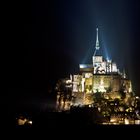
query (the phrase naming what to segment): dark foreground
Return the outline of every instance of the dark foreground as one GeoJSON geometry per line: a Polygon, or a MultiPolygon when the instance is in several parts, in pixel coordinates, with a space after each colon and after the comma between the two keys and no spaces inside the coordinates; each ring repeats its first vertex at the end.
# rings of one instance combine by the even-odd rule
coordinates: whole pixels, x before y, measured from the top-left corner
{"type": "Polygon", "coordinates": [[[2,119],[1,124],[5,127],[2,127],[8,129],[13,130],[11,129],[20,130],[46,130],[44,131],[48,130],[61,132],[62,130],[62,134],[65,131],[70,133],[75,132],[81,130],[86,130],[92,131],[90,130],[103,131],[114,131],[114,132],[123,130],[121,131],[127,130],[128,132],[135,129],[137,133],[140,129],[140,125],[102,125],[100,122],[103,120],[96,114],[95,116],[94,112],[88,112],[84,110],[85,111],[78,111],[76,110],[72,112],[59,112],[51,111],[53,112],[48,111],[44,112],[21,112],[19,113],[15,112],[11,114],[4,115],[4,116],[2,119]],[[25,123],[24,125],[20,125],[18,124],[18,120],[20,117],[29,119],[32,123],[25,123]],[[115,131],[114,129],[115,127],[115,131]]]}

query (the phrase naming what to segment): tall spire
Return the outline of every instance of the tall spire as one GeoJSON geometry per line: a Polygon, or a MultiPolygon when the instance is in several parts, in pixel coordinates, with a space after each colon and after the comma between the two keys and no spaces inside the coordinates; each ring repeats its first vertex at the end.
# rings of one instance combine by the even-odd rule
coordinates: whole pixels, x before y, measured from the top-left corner
{"type": "Polygon", "coordinates": [[[100,47],[99,46],[98,33],[98,28],[96,28],[96,44],[94,54],[93,56],[95,56],[97,49],[98,51],[100,47]]]}
{"type": "Polygon", "coordinates": [[[98,33],[98,28],[96,28],[97,33],[96,34],[96,50],[99,50],[100,47],[99,46],[98,33]]]}

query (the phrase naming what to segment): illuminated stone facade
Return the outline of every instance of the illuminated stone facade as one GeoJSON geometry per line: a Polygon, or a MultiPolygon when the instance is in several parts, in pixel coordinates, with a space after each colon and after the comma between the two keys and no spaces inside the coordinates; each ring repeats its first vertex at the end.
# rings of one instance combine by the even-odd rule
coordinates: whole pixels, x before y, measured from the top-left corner
{"type": "Polygon", "coordinates": [[[126,74],[125,73],[121,73],[117,67],[117,64],[111,60],[106,59],[105,60],[101,54],[99,55],[96,54],[99,49],[99,42],[100,41],[96,40],[96,45],[94,54],[92,58],[92,64],[80,64],[79,67],[80,70],[78,75],[70,75],[70,78],[66,79],[64,79],[56,85],[57,91],[57,109],[62,110],[69,110],[71,106],[77,106],[90,105],[94,104],[94,101],[96,97],[96,95],[101,93],[102,97],[109,100],[120,99],[122,98],[122,93],[125,93],[126,103],[128,100],[130,96],[131,98],[132,94],[132,87],[131,82],[130,80],[126,78],[126,74]]]}

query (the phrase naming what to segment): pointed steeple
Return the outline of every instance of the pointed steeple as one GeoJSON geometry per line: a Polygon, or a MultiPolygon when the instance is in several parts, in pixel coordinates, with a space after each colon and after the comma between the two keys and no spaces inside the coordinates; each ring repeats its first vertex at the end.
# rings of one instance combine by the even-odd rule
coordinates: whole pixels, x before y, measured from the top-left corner
{"type": "Polygon", "coordinates": [[[96,44],[94,53],[93,57],[94,56],[96,55],[96,51],[99,50],[100,47],[99,46],[98,32],[98,28],[96,28],[96,44]]]}
{"type": "Polygon", "coordinates": [[[99,50],[100,47],[99,46],[98,33],[98,28],[96,28],[96,48],[95,46],[96,50],[99,50]]]}

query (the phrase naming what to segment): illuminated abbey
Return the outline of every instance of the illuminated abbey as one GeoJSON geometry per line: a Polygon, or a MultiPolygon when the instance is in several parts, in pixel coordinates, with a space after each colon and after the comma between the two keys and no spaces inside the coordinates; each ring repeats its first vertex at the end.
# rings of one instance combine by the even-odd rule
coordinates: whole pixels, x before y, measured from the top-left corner
{"type": "Polygon", "coordinates": [[[97,30],[96,41],[95,50],[92,59],[92,64],[80,64],[79,67],[79,73],[76,75],[72,75],[68,78],[63,79],[59,80],[56,86],[57,93],[56,106],[57,110],[68,110],[73,106],[83,106],[87,105],[87,106],[91,107],[96,104],[97,98],[101,98],[110,101],[116,100],[117,99],[129,105],[130,104],[129,100],[133,95],[131,82],[127,77],[125,73],[126,72],[120,72],[118,68],[116,63],[111,60],[107,59],[104,58],[102,54],[99,53],[100,47],[98,37],[98,27],[97,30]]]}

